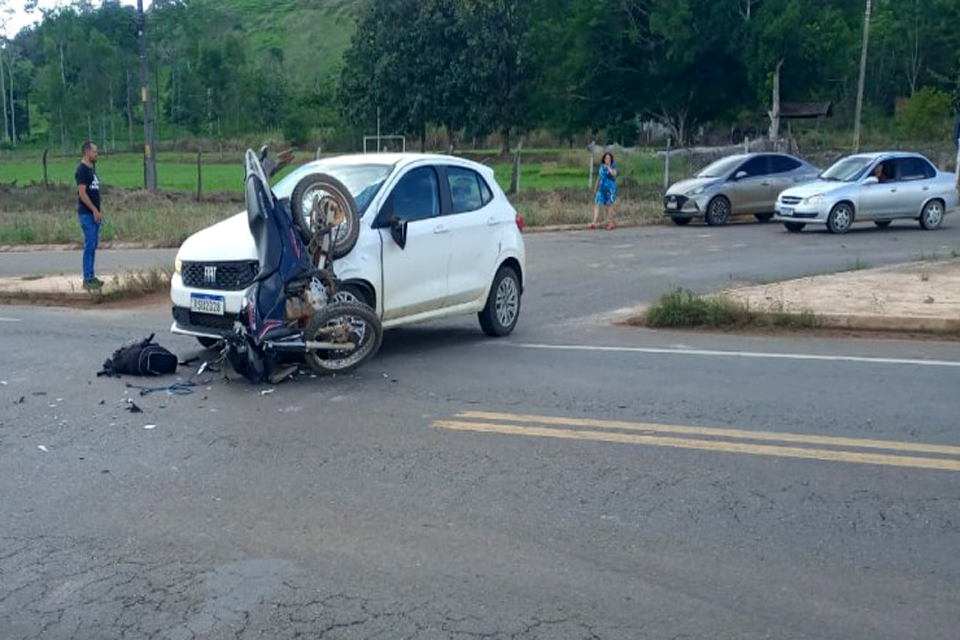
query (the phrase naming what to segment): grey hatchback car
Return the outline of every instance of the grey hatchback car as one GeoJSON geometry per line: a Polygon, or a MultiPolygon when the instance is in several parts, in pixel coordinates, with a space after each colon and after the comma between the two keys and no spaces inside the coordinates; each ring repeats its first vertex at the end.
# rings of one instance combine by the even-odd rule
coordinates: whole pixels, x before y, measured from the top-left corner
{"type": "Polygon", "coordinates": [[[802,160],[786,154],[774,153],[750,153],[725,157],[709,165],[692,178],[674,183],[667,191],[664,198],[664,212],[676,225],[685,225],[695,218],[703,218],[710,226],[725,225],[733,214],[753,214],[761,223],[773,218],[777,196],[786,189],[815,179],[820,172],[816,167],[802,160]]]}

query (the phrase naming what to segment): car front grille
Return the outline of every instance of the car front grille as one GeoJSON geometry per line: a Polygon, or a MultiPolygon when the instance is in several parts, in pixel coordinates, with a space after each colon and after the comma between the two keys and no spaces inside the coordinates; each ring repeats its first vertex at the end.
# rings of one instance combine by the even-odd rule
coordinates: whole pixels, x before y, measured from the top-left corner
{"type": "Polygon", "coordinates": [[[669,208],[672,206],[671,208],[682,209],[688,199],[686,196],[680,195],[669,195],[664,197],[664,205],[669,208]]]}
{"type": "Polygon", "coordinates": [[[174,306],[173,309],[173,315],[174,319],[178,324],[187,329],[204,330],[212,330],[219,333],[227,333],[232,331],[234,326],[234,322],[238,319],[236,315],[225,315],[223,316],[211,314],[196,313],[187,308],[174,306]]]}
{"type": "Polygon", "coordinates": [[[790,205],[795,205],[799,204],[802,200],[802,198],[794,196],[782,196],[780,199],[783,204],[790,205]]]}
{"type": "Polygon", "coordinates": [[[182,266],[182,278],[185,286],[206,289],[232,291],[243,290],[251,285],[259,271],[259,263],[255,261],[233,261],[229,262],[184,262],[182,266]]]}

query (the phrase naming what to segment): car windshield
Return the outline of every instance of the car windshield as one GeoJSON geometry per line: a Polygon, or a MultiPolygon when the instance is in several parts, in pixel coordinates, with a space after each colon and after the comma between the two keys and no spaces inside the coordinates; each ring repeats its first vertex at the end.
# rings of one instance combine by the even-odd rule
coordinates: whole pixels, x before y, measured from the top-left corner
{"type": "Polygon", "coordinates": [[[820,175],[820,179],[834,181],[850,182],[859,179],[870,165],[874,158],[867,156],[853,156],[842,159],[838,161],[820,175]]]}
{"type": "Polygon", "coordinates": [[[701,172],[697,174],[697,178],[716,178],[725,176],[735,169],[745,159],[741,156],[731,156],[714,162],[706,167],[701,172]]]}
{"type": "Polygon", "coordinates": [[[363,216],[370,204],[393,169],[393,165],[383,164],[339,164],[322,162],[318,164],[310,163],[295,170],[286,176],[274,187],[274,191],[278,197],[289,197],[300,180],[307,175],[318,172],[325,173],[335,178],[344,184],[356,201],[361,217],[363,216]]]}

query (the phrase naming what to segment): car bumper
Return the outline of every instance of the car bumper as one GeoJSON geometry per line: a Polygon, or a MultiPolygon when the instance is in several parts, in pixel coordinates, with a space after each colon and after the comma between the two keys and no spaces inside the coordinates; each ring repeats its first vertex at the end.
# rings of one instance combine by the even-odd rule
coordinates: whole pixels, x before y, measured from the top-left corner
{"type": "Polygon", "coordinates": [[[663,200],[664,208],[663,212],[665,216],[676,217],[703,218],[708,198],[700,197],[690,197],[674,194],[668,194],[663,200]]]}
{"type": "Polygon", "coordinates": [[[246,290],[229,290],[202,289],[185,286],[180,274],[174,274],[171,283],[171,297],[174,320],[170,330],[174,333],[204,337],[218,337],[232,332],[234,323],[239,315],[246,290]],[[191,309],[191,297],[195,294],[208,296],[223,297],[224,315],[198,312],[191,309]]]}
{"type": "Polygon", "coordinates": [[[782,222],[825,223],[827,217],[827,213],[822,206],[810,205],[801,203],[797,204],[785,204],[781,202],[777,202],[775,206],[775,220],[782,222]]]}

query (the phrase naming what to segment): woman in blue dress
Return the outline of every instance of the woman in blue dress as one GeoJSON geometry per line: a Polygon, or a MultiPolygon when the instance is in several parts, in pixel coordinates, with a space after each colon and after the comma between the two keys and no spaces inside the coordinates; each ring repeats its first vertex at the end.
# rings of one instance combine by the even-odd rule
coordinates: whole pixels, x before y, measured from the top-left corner
{"type": "Polygon", "coordinates": [[[613,217],[614,213],[613,208],[616,198],[616,186],[617,166],[613,156],[610,152],[605,152],[601,160],[595,198],[593,219],[589,226],[590,230],[598,228],[600,218],[599,213],[600,206],[604,206],[606,211],[606,230],[614,229],[613,217]]]}

